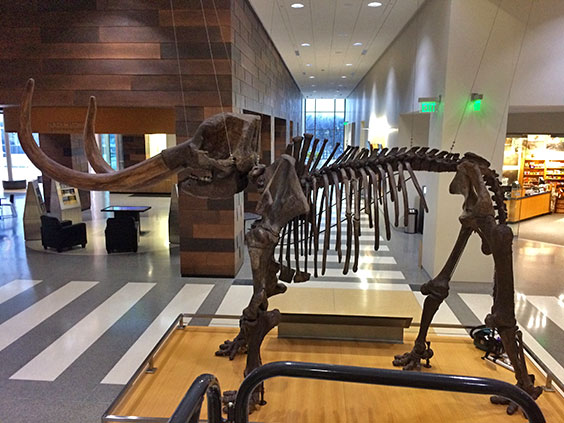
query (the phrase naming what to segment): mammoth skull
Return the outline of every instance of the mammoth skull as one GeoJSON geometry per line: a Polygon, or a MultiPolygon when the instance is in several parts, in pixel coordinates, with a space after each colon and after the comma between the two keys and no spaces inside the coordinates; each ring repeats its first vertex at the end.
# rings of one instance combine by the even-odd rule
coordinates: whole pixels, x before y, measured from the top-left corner
{"type": "Polygon", "coordinates": [[[43,153],[33,139],[31,127],[31,102],[35,83],[31,78],[26,86],[20,109],[20,129],[18,134],[22,148],[35,166],[55,180],[86,190],[108,190],[144,187],[153,184],[174,173],[178,173],[179,186],[184,191],[192,195],[210,198],[220,198],[229,197],[245,189],[248,182],[247,175],[258,161],[260,116],[225,113],[210,117],[201,124],[192,138],[176,146],[164,150],[158,155],[120,171],[115,171],[105,162],[97,145],[94,134],[94,125],[96,113],[96,100],[91,96],[84,130],[85,150],[89,162],[97,174],[91,174],[70,169],[56,162],[43,153]]]}

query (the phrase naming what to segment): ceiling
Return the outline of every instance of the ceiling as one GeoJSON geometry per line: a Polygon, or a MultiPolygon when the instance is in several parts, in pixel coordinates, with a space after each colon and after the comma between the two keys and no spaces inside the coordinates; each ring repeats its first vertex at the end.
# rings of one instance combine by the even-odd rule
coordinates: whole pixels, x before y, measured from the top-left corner
{"type": "Polygon", "coordinates": [[[372,0],[249,0],[305,96],[311,98],[338,98],[347,96],[377,60],[425,0],[380,0],[381,7],[368,7],[372,0]],[[303,4],[303,8],[294,8],[290,6],[298,2],[303,4]],[[308,42],[311,46],[301,46],[308,42]]]}

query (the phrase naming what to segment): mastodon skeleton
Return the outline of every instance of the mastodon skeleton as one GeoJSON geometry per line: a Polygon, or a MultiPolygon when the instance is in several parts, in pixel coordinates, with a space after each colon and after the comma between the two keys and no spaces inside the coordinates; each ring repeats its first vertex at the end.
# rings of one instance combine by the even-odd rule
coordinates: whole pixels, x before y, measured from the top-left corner
{"type": "MultiPolygon", "coordinates": [[[[542,391],[527,372],[520,332],[515,320],[512,260],[512,231],[506,224],[506,212],[498,176],[486,160],[472,153],[463,156],[425,147],[370,150],[349,147],[335,159],[336,145],[322,164],[321,160],[327,141],[312,140],[312,136],[296,137],[284,153],[269,166],[258,165],[260,119],[253,115],[221,114],[204,121],[191,139],[141,163],[121,171],[113,171],[102,158],[94,137],[95,101],[91,99],[85,126],[85,151],[96,174],[87,174],[69,169],[48,158],[34,142],[31,132],[31,102],[34,82],[29,80],[21,104],[20,142],[27,155],[37,167],[54,179],[83,189],[104,190],[149,185],[172,173],[178,173],[180,188],[193,195],[210,198],[227,197],[245,189],[249,179],[258,185],[261,195],[256,211],[262,217],[254,223],[246,235],[253,277],[253,295],[240,320],[240,331],[236,338],[221,345],[216,354],[233,358],[242,350],[247,352],[246,374],[261,365],[260,346],[266,334],[280,322],[280,311],[268,309],[268,298],[286,291],[286,285],[279,282],[303,282],[309,279],[308,256],[313,254],[313,275],[325,274],[333,216],[336,224],[335,248],[345,274],[358,268],[361,213],[366,213],[374,234],[374,249],[379,248],[381,214],[386,239],[391,237],[391,219],[398,226],[401,202],[405,226],[408,218],[407,179],[411,181],[424,203],[424,197],[414,171],[455,172],[449,192],[464,195],[463,212],[459,218],[461,228],[453,250],[440,273],[420,288],[425,297],[419,333],[412,351],[394,358],[394,364],[407,370],[418,369],[422,359],[429,360],[433,354],[426,339],[432,318],[448,294],[450,280],[471,234],[475,232],[481,237],[483,254],[493,256],[495,270],[492,310],[485,319],[487,326],[497,329],[514,368],[518,385],[536,399],[542,391]],[[346,240],[344,251],[341,244],[342,220],[345,224],[346,240]],[[304,270],[300,269],[299,255],[305,255],[304,270]],[[291,265],[291,249],[295,255],[295,270],[291,265]],[[278,244],[280,249],[278,262],[274,254],[278,244]],[[318,264],[318,254],[321,250],[322,260],[318,264]]],[[[513,413],[517,406],[510,404],[507,411],[513,413]]],[[[262,386],[253,400],[257,404],[262,386]]]]}

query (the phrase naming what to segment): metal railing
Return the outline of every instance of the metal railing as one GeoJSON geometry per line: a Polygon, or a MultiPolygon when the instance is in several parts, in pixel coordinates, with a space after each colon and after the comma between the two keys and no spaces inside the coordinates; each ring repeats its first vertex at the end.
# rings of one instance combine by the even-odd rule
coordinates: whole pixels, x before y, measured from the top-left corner
{"type": "Polygon", "coordinates": [[[210,374],[202,374],[194,381],[186,393],[184,397],[168,422],[169,423],[198,423],[204,395],[207,396],[208,423],[222,423],[221,394],[219,383],[216,377],[210,374]]]}
{"type": "Polygon", "coordinates": [[[234,410],[234,423],[248,423],[248,402],[251,395],[257,386],[267,379],[279,376],[371,384],[457,392],[465,393],[498,395],[513,401],[522,408],[530,423],[545,423],[544,416],[535,402],[526,392],[515,386],[505,382],[487,378],[440,374],[418,373],[383,369],[301,362],[274,362],[262,366],[252,371],[244,380],[238,390],[234,410]]]}

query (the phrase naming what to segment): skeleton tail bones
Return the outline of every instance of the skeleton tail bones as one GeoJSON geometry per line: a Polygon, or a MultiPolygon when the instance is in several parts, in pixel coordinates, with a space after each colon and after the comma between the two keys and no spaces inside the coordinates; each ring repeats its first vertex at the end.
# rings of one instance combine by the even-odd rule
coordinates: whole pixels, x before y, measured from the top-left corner
{"type": "MultiPolygon", "coordinates": [[[[359,255],[360,215],[363,209],[374,232],[374,249],[379,249],[379,220],[382,213],[386,240],[391,238],[391,223],[398,227],[401,207],[406,226],[408,213],[407,180],[411,180],[423,203],[423,208],[429,210],[414,171],[455,172],[455,177],[450,186],[450,193],[464,195],[463,211],[460,217],[461,229],[453,250],[440,274],[422,286],[421,291],[426,297],[419,333],[412,351],[394,358],[394,364],[407,370],[420,369],[420,359],[431,359],[433,353],[426,338],[431,321],[439,306],[448,294],[450,280],[470,236],[474,231],[481,237],[483,254],[493,256],[495,266],[493,304],[491,312],[486,318],[486,323],[499,331],[506,351],[515,369],[517,384],[536,399],[543,390],[535,387],[526,367],[521,339],[514,313],[512,255],[512,231],[506,224],[506,212],[497,172],[491,169],[488,161],[472,153],[461,155],[424,147],[383,149],[378,151],[349,147],[331,164],[336,147],[327,161],[318,167],[326,142],[317,150],[319,140],[312,141],[312,135],[306,134],[304,138],[296,137],[283,155],[267,168],[257,168],[251,175],[263,193],[256,212],[262,216],[246,235],[253,273],[253,296],[241,319],[241,332],[236,339],[237,343],[226,341],[215,354],[233,358],[243,345],[249,350],[245,375],[261,364],[260,345],[267,332],[264,328],[276,326],[280,318],[279,310],[268,311],[268,297],[285,292],[286,286],[277,281],[302,282],[309,280],[308,256],[313,254],[313,272],[315,277],[326,272],[327,253],[333,244],[340,263],[344,258],[343,273],[358,269],[359,255]],[[346,244],[344,254],[341,242],[342,222],[345,222],[346,244]],[[323,231],[321,268],[318,272],[318,251],[323,231]],[[330,236],[333,220],[336,227],[336,240],[332,243],[330,236]],[[279,243],[279,262],[275,261],[275,248],[279,243]],[[343,195],[345,220],[341,217],[343,195]],[[291,262],[291,249],[294,253],[295,268],[291,262]],[[303,271],[299,266],[303,255],[303,271]],[[388,196],[393,205],[393,212],[388,201],[388,196]],[[337,216],[331,216],[334,207],[337,216]],[[286,264],[281,263],[285,255],[286,264]],[[254,326],[262,329],[253,331],[254,326]]],[[[518,407],[509,403],[508,412],[512,414],[518,407]]]]}

